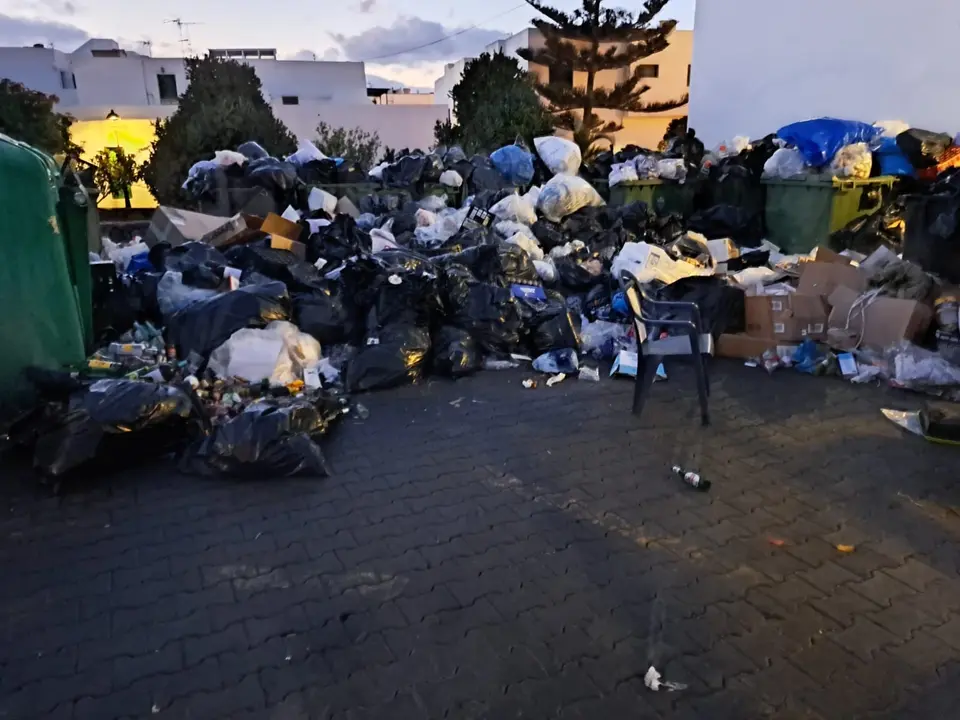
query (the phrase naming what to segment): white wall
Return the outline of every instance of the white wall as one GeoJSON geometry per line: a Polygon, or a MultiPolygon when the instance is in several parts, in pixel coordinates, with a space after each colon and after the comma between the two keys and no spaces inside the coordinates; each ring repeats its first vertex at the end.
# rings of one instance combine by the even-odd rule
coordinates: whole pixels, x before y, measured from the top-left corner
{"type": "Polygon", "coordinates": [[[445,105],[375,105],[368,103],[361,105],[346,105],[318,104],[293,106],[284,106],[273,103],[274,112],[298,138],[314,140],[316,136],[316,128],[321,120],[334,127],[360,128],[369,132],[377,132],[384,147],[399,149],[406,147],[426,150],[434,145],[434,126],[437,120],[447,120],[448,111],[445,105]]]}
{"type": "Polygon", "coordinates": [[[0,48],[0,76],[21,83],[30,89],[59,97],[63,106],[77,103],[77,94],[75,90],[62,88],[61,70],[71,72],[69,57],[64,53],[48,48],[9,48],[0,48]]]}
{"type": "Polygon", "coordinates": [[[936,0],[809,0],[772,12],[770,0],[704,0],[696,4],[696,44],[693,57],[690,123],[708,146],[737,135],[764,136],[791,122],[825,115],[869,122],[899,118],[917,127],[952,133],[960,129],[960,93],[956,93],[957,63],[957,30],[960,25],[960,3],[936,0]]]}
{"type": "Polygon", "coordinates": [[[245,60],[257,73],[263,84],[263,89],[269,100],[279,101],[282,95],[298,96],[301,102],[323,102],[341,104],[362,104],[367,102],[365,68],[363,62],[336,62],[253,60],[245,60]]]}

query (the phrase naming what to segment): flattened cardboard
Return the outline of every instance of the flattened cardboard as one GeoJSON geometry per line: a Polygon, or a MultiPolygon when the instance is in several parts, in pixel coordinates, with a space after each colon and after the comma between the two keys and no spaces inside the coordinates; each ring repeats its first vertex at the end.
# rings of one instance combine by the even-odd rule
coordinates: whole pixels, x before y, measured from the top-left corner
{"type": "Polygon", "coordinates": [[[846,264],[826,262],[812,262],[803,264],[798,287],[798,294],[820,296],[828,299],[837,287],[843,286],[862,292],[866,289],[867,283],[866,277],[859,268],[846,264]]]}
{"type": "Polygon", "coordinates": [[[270,248],[291,251],[299,260],[305,260],[306,254],[306,246],[297,240],[301,234],[301,227],[296,223],[285,219],[271,212],[264,220],[260,229],[262,233],[270,234],[270,248]]]}
{"type": "Polygon", "coordinates": [[[214,247],[222,248],[250,241],[259,234],[263,220],[256,216],[245,214],[238,214],[217,230],[205,236],[203,241],[214,247]]]}
{"type": "Polygon", "coordinates": [[[214,235],[224,227],[231,224],[234,219],[214,216],[170,207],[160,207],[154,213],[144,241],[150,248],[161,242],[167,242],[174,248],[190,241],[203,241],[209,235],[214,235]]]}
{"type": "Polygon", "coordinates": [[[826,337],[828,311],[820,296],[796,293],[791,295],[769,296],[750,296],[745,298],[745,309],[746,331],[748,335],[759,338],[772,338],[780,341],[799,342],[808,337],[815,340],[820,340],[826,337]]]}
{"type": "Polygon", "coordinates": [[[853,349],[859,339],[861,345],[879,349],[884,349],[904,339],[913,340],[926,331],[932,321],[934,310],[927,305],[916,301],[885,297],[876,297],[862,307],[853,308],[861,294],[848,287],[838,287],[830,296],[831,312],[829,319],[829,328],[838,332],[831,332],[831,343],[843,349],[853,349]]]}

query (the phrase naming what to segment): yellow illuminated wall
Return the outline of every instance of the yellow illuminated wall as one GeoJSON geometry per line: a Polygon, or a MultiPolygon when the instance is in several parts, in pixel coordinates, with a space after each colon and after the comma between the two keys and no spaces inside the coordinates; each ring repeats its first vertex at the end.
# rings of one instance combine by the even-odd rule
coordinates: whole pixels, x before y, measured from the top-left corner
{"type": "MultiPolygon", "coordinates": [[[[148,157],[150,145],[155,137],[153,120],[143,119],[120,119],[112,120],[77,121],[70,126],[71,140],[84,149],[82,159],[92,163],[94,157],[100,150],[110,147],[121,147],[139,163],[143,163],[148,157]]],[[[138,182],[131,187],[131,208],[155,208],[158,204],[144,183],[138,182]]],[[[125,208],[124,200],[108,196],[98,203],[98,207],[105,209],[125,208]]]]}

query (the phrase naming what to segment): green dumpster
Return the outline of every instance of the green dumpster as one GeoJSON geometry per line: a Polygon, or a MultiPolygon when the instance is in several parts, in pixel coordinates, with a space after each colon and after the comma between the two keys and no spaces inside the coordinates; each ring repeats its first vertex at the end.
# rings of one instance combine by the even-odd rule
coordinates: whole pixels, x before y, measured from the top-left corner
{"type": "Polygon", "coordinates": [[[852,221],[877,211],[895,183],[895,177],[878,177],[865,180],[851,180],[815,177],[786,180],[762,180],[766,190],[765,220],[768,240],[788,253],[805,253],[820,245],[825,245],[832,233],[843,228],[852,221]]]}
{"type": "Polygon", "coordinates": [[[60,178],[58,168],[49,157],[26,145],[0,134],[0,308],[0,337],[3,341],[3,350],[0,354],[0,416],[6,416],[31,398],[31,391],[23,376],[23,370],[30,366],[53,368],[84,361],[83,325],[76,288],[72,282],[66,247],[57,210],[60,178]]]}
{"type": "MultiPolygon", "coordinates": [[[[89,257],[89,249],[91,245],[91,232],[99,233],[99,225],[96,219],[97,213],[95,204],[82,186],[62,185],[59,189],[58,212],[65,244],[71,280],[77,291],[79,308],[83,324],[84,342],[87,349],[92,349],[93,339],[93,321],[92,280],[89,257]]],[[[96,236],[95,241],[99,246],[100,238],[96,236]]]]}
{"type": "Polygon", "coordinates": [[[677,213],[687,218],[693,213],[696,188],[693,183],[680,183],[655,179],[619,183],[609,189],[609,204],[613,206],[623,206],[639,201],[646,203],[650,209],[660,214],[677,213]]]}

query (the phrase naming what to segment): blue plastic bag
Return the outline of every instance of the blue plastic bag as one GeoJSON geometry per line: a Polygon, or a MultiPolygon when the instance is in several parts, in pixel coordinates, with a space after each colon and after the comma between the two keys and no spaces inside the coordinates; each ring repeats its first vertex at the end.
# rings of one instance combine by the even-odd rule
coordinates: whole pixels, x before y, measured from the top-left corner
{"type": "Polygon", "coordinates": [[[895,138],[884,138],[879,139],[874,143],[873,148],[876,161],[880,168],[880,174],[886,176],[910,176],[914,175],[914,169],[908,158],[898,146],[895,138]]]}
{"type": "Polygon", "coordinates": [[[575,373],[579,368],[579,360],[576,352],[571,349],[564,349],[562,350],[553,350],[539,356],[533,363],[533,369],[539,372],[552,374],[559,373],[575,373]]]}
{"type": "Polygon", "coordinates": [[[153,272],[156,270],[155,269],[149,258],[149,253],[145,252],[132,256],[126,269],[126,273],[132,275],[142,270],[153,272]]]}
{"type": "Polygon", "coordinates": [[[533,180],[534,172],[533,154],[527,152],[517,145],[509,145],[501,148],[490,155],[491,160],[496,168],[504,177],[511,186],[525,186],[533,180]]]}
{"type": "Polygon", "coordinates": [[[794,368],[801,372],[809,374],[815,374],[818,363],[824,358],[823,354],[819,351],[816,343],[811,338],[806,338],[797,349],[794,354],[792,360],[794,368]]]}
{"type": "Polygon", "coordinates": [[[796,147],[810,166],[823,167],[829,164],[840,149],[847,145],[864,142],[869,143],[882,133],[881,129],[865,123],[831,118],[820,118],[791,124],[783,127],[776,133],[779,138],[796,147]]]}

